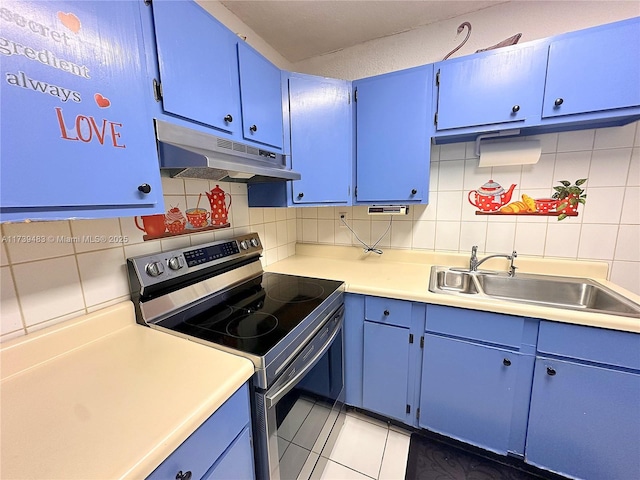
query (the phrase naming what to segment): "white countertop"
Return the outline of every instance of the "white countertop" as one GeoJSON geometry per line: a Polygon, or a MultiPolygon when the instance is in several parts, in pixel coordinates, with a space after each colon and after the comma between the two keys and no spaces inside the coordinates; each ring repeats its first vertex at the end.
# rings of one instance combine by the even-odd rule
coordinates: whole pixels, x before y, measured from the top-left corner
{"type": "Polygon", "coordinates": [[[119,304],[0,345],[2,383],[0,387],[1,428],[0,445],[1,457],[0,478],[90,479],[144,478],[151,472],[253,375],[254,367],[249,360],[136,324],[132,302],[119,304]]]}
{"type": "MultiPolygon", "coordinates": [[[[430,270],[433,265],[439,265],[463,267],[468,266],[469,256],[461,254],[449,254],[386,249],[382,255],[363,252],[362,248],[305,244],[296,244],[296,255],[268,266],[267,271],[340,280],[345,282],[347,292],[495,312],[640,333],[640,319],[636,318],[522,304],[492,299],[479,299],[472,296],[458,296],[432,293],[428,291],[430,270]]],[[[520,272],[547,274],[590,278],[617,292],[636,303],[640,303],[640,297],[606,280],[608,265],[602,262],[593,262],[519,257],[515,260],[520,272]]],[[[495,259],[483,264],[483,268],[507,271],[508,261],[502,259],[495,259]]]]}

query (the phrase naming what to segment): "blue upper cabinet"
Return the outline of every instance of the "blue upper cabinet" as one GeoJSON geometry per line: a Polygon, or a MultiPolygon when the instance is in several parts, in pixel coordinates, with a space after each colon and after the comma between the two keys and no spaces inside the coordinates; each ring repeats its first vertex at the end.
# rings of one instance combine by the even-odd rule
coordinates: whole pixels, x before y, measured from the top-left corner
{"type": "Polygon", "coordinates": [[[201,7],[192,1],[184,2],[154,0],[152,4],[162,93],[162,104],[165,111],[231,133],[238,132],[241,127],[238,81],[238,70],[235,48],[236,37],[201,7]]]}
{"type": "Polygon", "coordinates": [[[290,167],[301,174],[301,180],[290,182],[262,182],[248,185],[249,206],[262,207],[280,207],[300,205],[345,205],[351,203],[351,184],[353,159],[352,144],[352,123],[351,84],[347,81],[288,72],[283,72],[282,81],[285,98],[283,102],[285,106],[286,129],[289,133],[290,141],[285,147],[285,151],[290,151],[290,167]]]}
{"type": "Polygon", "coordinates": [[[433,64],[354,81],[357,98],[355,105],[356,117],[356,186],[355,199],[357,203],[427,203],[430,165],[430,138],[432,134],[431,107],[433,64]]]}
{"type": "MultiPolygon", "coordinates": [[[[627,109],[629,114],[637,113],[640,106],[640,57],[638,50],[640,43],[640,18],[633,19],[575,33],[552,42],[549,49],[549,58],[542,116],[555,121],[576,120],[563,117],[600,112],[599,117],[611,110],[627,109]]],[[[623,111],[610,113],[621,115],[627,114],[623,111]]]]}
{"type": "Polygon", "coordinates": [[[451,135],[451,130],[462,129],[464,131],[485,130],[505,125],[509,128],[518,128],[539,121],[541,103],[543,95],[547,52],[544,44],[539,43],[531,45],[511,47],[441,62],[435,64],[436,80],[436,90],[434,100],[437,110],[435,119],[437,135],[446,134],[451,135]]]}
{"type": "Polygon", "coordinates": [[[2,174],[0,191],[1,221],[18,221],[28,219],[97,218],[159,213],[163,211],[162,193],[153,128],[147,104],[148,88],[141,28],[140,2],[119,2],[117,9],[105,2],[21,2],[7,1],[2,3],[2,80],[0,90],[2,118],[1,133],[2,174]]]}
{"type": "Polygon", "coordinates": [[[281,71],[275,66],[249,46],[243,42],[237,42],[237,48],[240,79],[243,138],[282,149],[283,144],[283,115],[281,85],[281,71]]]}
{"type": "Polygon", "coordinates": [[[345,81],[299,74],[291,74],[289,80],[289,95],[291,127],[291,150],[292,168],[302,174],[301,180],[292,182],[293,202],[297,204],[320,203],[347,204],[350,199],[352,159],[350,85],[345,81]]]}

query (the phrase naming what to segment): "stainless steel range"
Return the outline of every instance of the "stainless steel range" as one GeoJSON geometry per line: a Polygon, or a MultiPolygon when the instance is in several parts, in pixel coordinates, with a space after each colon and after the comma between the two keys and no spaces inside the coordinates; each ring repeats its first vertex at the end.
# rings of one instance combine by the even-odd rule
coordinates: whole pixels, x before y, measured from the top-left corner
{"type": "Polygon", "coordinates": [[[256,233],[177,250],[127,259],[132,298],[138,323],[250,359],[255,366],[252,387],[253,430],[256,459],[256,475],[258,479],[296,479],[302,470],[309,471],[344,409],[343,337],[344,285],[338,281],[264,272],[260,260],[262,245],[256,233]]]}

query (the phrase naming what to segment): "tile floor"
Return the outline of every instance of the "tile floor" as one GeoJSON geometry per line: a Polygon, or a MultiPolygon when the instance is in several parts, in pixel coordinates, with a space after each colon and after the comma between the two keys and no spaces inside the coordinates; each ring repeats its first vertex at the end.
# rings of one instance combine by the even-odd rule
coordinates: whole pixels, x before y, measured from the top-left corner
{"type": "Polygon", "coordinates": [[[332,435],[322,451],[311,476],[311,480],[404,480],[410,439],[410,432],[399,427],[390,426],[386,423],[352,410],[348,410],[342,427],[336,435],[332,435]]]}

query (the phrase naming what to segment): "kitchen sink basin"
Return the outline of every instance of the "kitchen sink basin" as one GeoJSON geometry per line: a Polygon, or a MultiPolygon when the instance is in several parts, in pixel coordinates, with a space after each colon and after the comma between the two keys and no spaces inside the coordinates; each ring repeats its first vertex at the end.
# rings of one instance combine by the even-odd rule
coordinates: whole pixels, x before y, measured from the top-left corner
{"type": "Polygon", "coordinates": [[[640,318],[640,306],[595,281],[584,278],[560,277],[531,274],[522,274],[512,277],[502,273],[486,271],[472,272],[468,270],[434,266],[431,273],[429,290],[434,293],[474,296],[478,298],[498,299],[518,303],[533,304],[549,307],[619,315],[640,318]]]}

